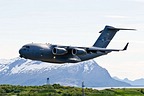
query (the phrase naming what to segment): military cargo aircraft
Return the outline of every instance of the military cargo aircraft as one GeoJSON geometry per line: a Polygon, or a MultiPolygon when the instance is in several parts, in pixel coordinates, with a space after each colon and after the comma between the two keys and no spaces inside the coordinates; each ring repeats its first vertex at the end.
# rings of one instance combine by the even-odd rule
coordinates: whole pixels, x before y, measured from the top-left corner
{"type": "Polygon", "coordinates": [[[105,27],[102,31],[98,32],[101,33],[97,40],[96,41],[93,45],[94,46],[89,47],[85,47],[67,46],[55,45],[46,43],[46,44],[33,43],[24,45],[19,51],[20,57],[23,58],[27,59],[36,60],[47,62],[54,63],[75,63],[84,61],[95,58],[100,56],[105,55],[113,51],[123,51],[127,49],[129,43],[127,43],[125,47],[122,49],[108,49],[106,48],[114,36],[117,32],[117,31],[122,30],[136,30],[134,29],[117,28],[110,26],[105,26],[105,27]]]}

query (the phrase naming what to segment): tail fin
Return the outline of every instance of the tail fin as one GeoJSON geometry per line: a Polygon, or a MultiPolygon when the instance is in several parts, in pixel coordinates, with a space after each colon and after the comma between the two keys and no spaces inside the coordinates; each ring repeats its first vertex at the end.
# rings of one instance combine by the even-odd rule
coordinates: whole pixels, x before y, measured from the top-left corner
{"type": "Polygon", "coordinates": [[[99,36],[97,40],[94,44],[93,46],[96,47],[106,48],[115,35],[117,31],[122,30],[136,30],[134,29],[127,29],[121,28],[117,28],[110,26],[105,26],[104,30],[100,31],[101,35],[99,36]]]}

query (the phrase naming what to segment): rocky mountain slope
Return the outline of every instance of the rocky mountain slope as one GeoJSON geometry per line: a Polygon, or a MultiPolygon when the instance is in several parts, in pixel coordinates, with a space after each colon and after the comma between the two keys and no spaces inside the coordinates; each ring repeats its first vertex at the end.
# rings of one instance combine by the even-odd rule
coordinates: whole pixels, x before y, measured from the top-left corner
{"type": "Polygon", "coordinates": [[[79,63],[60,64],[55,64],[37,61],[33,61],[19,58],[14,58],[16,59],[7,60],[1,59],[0,62],[0,84],[7,84],[26,85],[41,85],[46,84],[46,81],[48,77],[49,79],[50,84],[58,83],[63,85],[74,86],[81,86],[81,82],[85,81],[85,86],[88,87],[97,87],[95,86],[104,87],[113,87],[126,86],[130,86],[130,84],[119,81],[116,80],[111,77],[107,70],[101,67],[93,60],[83,62],[79,63]]]}

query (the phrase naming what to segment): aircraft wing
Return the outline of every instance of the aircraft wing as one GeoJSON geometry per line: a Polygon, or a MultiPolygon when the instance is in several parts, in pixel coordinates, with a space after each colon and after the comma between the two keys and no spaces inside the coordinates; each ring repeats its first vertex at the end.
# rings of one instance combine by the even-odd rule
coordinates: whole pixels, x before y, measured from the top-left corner
{"type": "Polygon", "coordinates": [[[128,44],[130,43],[127,43],[125,47],[122,49],[109,49],[96,47],[92,47],[86,48],[87,53],[88,52],[90,52],[94,53],[98,51],[102,52],[106,52],[117,51],[122,51],[127,50],[128,44]]]}
{"type": "MultiPolygon", "coordinates": [[[[68,53],[72,53],[74,55],[86,55],[88,53],[95,53],[99,52],[104,53],[106,54],[111,52],[114,51],[122,51],[127,50],[128,44],[130,43],[127,43],[125,47],[122,49],[109,49],[97,47],[82,47],[68,46],[57,46],[53,48],[52,53],[55,55],[64,55],[68,53]]],[[[80,61],[80,59],[76,57],[73,57],[78,60],[76,61],[80,61]]],[[[72,57],[71,59],[73,59],[72,57]]]]}

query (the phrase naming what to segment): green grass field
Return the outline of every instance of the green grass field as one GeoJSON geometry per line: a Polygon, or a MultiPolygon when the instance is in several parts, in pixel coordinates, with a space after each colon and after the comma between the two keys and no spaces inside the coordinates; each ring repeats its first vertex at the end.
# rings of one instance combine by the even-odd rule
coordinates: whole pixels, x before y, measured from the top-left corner
{"type": "MultiPolygon", "coordinates": [[[[77,87],[60,86],[59,84],[55,84],[53,85],[34,86],[22,86],[6,85],[0,85],[0,96],[82,96],[82,89],[77,87]]],[[[144,89],[140,89],[136,88],[137,89],[133,88],[135,89],[127,88],[120,89],[116,88],[118,89],[113,89],[97,90],[89,88],[85,88],[85,95],[88,96],[144,96],[144,89]]]]}

